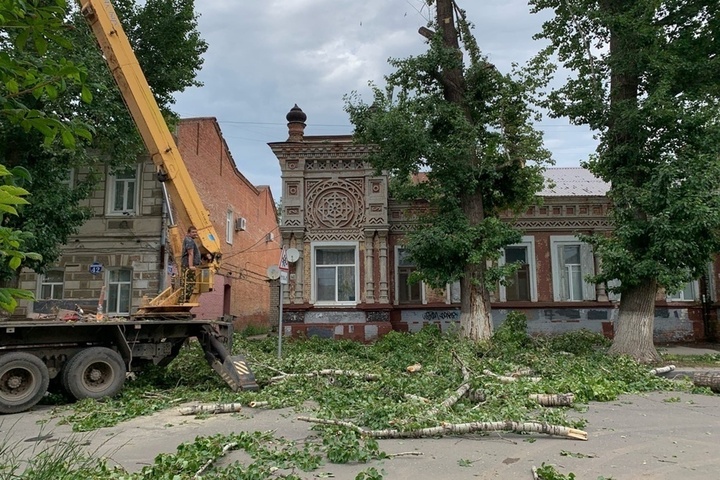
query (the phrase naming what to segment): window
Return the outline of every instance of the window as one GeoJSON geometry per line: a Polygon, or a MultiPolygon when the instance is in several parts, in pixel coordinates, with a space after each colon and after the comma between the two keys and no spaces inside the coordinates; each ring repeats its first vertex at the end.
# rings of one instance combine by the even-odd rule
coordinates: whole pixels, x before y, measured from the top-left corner
{"type": "Polygon", "coordinates": [[[39,300],[61,299],[63,298],[64,270],[50,270],[40,278],[40,283],[39,300]]]}
{"type": "Polygon", "coordinates": [[[131,302],[131,282],[132,274],[131,270],[125,269],[109,270],[108,275],[107,302],[107,313],[122,314],[129,314],[131,302]]]}
{"type": "Polygon", "coordinates": [[[450,284],[449,292],[450,294],[450,303],[456,304],[457,303],[461,303],[461,283],[459,280],[450,284]]]}
{"type": "Polygon", "coordinates": [[[691,281],[686,284],[682,290],[667,295],[667,301],[694,301],[698,299],[698,281],[691,281]]]}
{"type": "Polygon", "coordinates": [[[136,215],[138,175],[137,167],[122,172],[117,172],[113,175],[109,175],[108,186],[108,214],[136,215]]]}
{"type": "Polygon", "coordinates": [[[521,267],[509,278],[507,278],[507,285],[501,285],[499,291],[500,297],[500,301],[537,301],[537,294],[534,237],[529,236],[523,237],[520,243],[505,247],[503,254],[500,260],[500,264],[519,263],[521,267]]]}
{"type": "Polygon", "coordinates": [[[551,236],[551,251],[553,275],[553,293],[555,301],[572,301],[595,300],[595,285],[585,282],[585,277],[594,274],[594,263],[592,251],[589,245],[581,242],[575,236],[551,236]]]}
{"type": "Polygon", "coordinates": [[[74,168],[69,168],[60,174],[59,178],[57,179],[57,183],[65,185],[69,188],[72,189],[74,185],[74,168]]]}
{"type": "Polygon", "coordinates": [[[349,245],[335,244],[331,246],[320,245],[315,246],[313,252],[314,270],[314,280],[313,284],[315,301],[319,303],[346,304],[357,304],[358,279],[356,266],[358,262],[356,244],[349,245]]]}
{"type": "Polygon", "coordinates": [[[226,216],[226,241],[229,245],[233,243],[234,229],[234,215],[232,211],[228,209],[226,216]]]}
{"type": "Polygon", "coordinates": [[[410,261],[408,253],[402,247],[397,247],[396,252],[397,265],[396,268],[397,272],[396,278],[397,302],[401,304],[417,304],[422,303],[422,282],[409,283],[409,276],[416,270],[414,263],[410,261]]]}

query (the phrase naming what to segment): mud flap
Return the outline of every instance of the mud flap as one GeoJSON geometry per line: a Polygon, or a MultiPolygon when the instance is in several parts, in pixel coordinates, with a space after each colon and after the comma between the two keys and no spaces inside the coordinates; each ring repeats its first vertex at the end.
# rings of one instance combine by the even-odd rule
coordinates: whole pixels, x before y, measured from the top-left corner
{"type": "Polygon", "coordinates": [[[234,391],[243,390],[254,391],[259,389],[259,385],[256,383],[254,375],[250,369],[244,356],[242,355],[235,355],[231,356],[227,356],[222,363],[216,358],[211,364],[212,367],[234,391]]]}

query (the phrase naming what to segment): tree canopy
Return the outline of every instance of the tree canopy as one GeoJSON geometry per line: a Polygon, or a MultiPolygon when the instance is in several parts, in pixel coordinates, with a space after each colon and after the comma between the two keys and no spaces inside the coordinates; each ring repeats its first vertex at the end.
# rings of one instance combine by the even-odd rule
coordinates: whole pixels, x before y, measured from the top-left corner
{"type": "Polygon", "coordinates": [[[499,258],[501,247],[519,241],[520,235],[512,226],[498,219],[503,211],[520,211],[533,201],[543,184],[542,170],[550,155],[543,147],[541,134],[533,128],[535,113],[531,107],[532,93],[542,81],[528,76],[503,74],[481,54],[471,33],[471,26],[461,10],[456,27],[447,3],[438,1],[438,19],[428,26],[438,29],[436,34],[430,31],[427,53],[413,57],[389,60],[395,71],[386,77],[384,89],[373,84],[373,103],[365,103],[356,95],[348,96],[346,106],[358,141],[376,145],[369,159],[378,170],[387,172],[392,180],[392,195],[398,199],[425,199],[430,207],[420,221],[421,227],[409,233],[406,248],[418,268],[418,277],[437,287],[461,278],[463,303],[461,321],[482,323],[479,332],[468,326],[469,337],[488,338],[490,332],[488,288],[493,288],[501,274],[485,268],[486,261],[499,258]],[[459,46],[458,37],[463,41],[464,53],[459,46]]]}
{"type": "MultiPolygon", "coordinates": [[[[42,254],[42,260],[26,261],[22,264],[41,271],[58,259],[61,246],[91,214],[79,204],[95,187],[106,163],[116,170],[135,164],[144,147],[120,94],[89,28],[74,4],[68,5],[62,0],[58,0],[47,10],[56,16],[40,31],[56,42],[21,41],[22,34],[5,25],[4,45],[16,62],[15,71],[33,71],[26,64],[47,75],[43,78],[57,78],[57,72],[66,72],[72,82],[58,78],[59,87],[47,88],[53,83],[36,80],[43,88],[18,88],[15,95],[2,95],[4,102],[15,101],[36,115],[72,125],[85,125],[92,134],[92,140],[79,129],[83,142],[77,149],[67,134],[55,135],[42,128],[28,129],[26,125],[8,116],[0,118],[0,161],[9,167],[23,166],[31,173],[32,183],[24,186],[32,192],[43,192],[23,208],[21,216],[9,220],[9,225],[34,234],[27,247],[42,254]],[[66,177],[70,169],[83,170],[83,179],[70,184],[57,181],[66,177]],[[74,71],[52,66],[83,65],[74,71]],[[29,45],[33,48],[21,48],[17,45],[29,45]]],[[[170,110],[174,93],[199,84],[194,78],[201,67],[207,45],[199,36],[193,0],[147,0],[141,7],[132,0],[118,0],[113,3],[122,23],[128,26],[127,33],[158,102],[170,120],[174,117],[170,110]]],[[[37,18],[19,13],[16,18],[37,18]]],[[[13,273],[4,271],[4,279],[13,273]]]]}
{"type": "Polygon", "coordinates": [[[551,41],[543,56],[553,55],[575,75],[548,97],[547,105],[556,116],[568,116],[574,123],[587,124],[596,131],[600,142],[597,153],[585,163],[591,171],[612,185],[608,196],[612,202],[611,219],[615,228],[610,236],[589,239],[602,259],[602,270],[596,281],[621,280],[616,288],[622,295],[616,341],[628,345],[617,349],[618,353],[629,353],[640,359],[656,358],[652,344],[652,319],[657,285],[671,293],[706,272],[711,256],[720,250],[720,197],[717,186],[720,170],[720,58],[720,3],[716,0],[532,0],[533,11],[552,9],[556,15],[544,24],[540,37],[551,41]],[[637,330],[623,327],[626,322],[644,322],[641,335],[637,330]]]}

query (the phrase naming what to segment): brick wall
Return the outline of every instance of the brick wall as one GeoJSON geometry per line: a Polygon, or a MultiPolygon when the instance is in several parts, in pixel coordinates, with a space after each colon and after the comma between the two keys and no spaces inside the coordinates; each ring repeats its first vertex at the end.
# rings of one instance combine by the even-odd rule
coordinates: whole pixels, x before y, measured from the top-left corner
{"type": "Polygon", "coordinates": [[[267,267],[278,263],[280,248],[276,211],[272,193],[267,186],[256,187],[240,173],[214,118],[192,118],[180,120],[177,130],[178,147],[220,238],[223,252],[223,260],[216,284],[216,291],[202,296],[200,301],[202,305],[192,311],[200,318],[217,318],[218,314],[233,315],[238,329],[250,324],[267,325],[271,314],[271,289],[266,276],[267,267]],[[226,227],[228,212],[231,212],[233,221],[241,217],[246,219],[246,230],[236,232],[233,224],[230,234],[231,244],[227,242],[226,227]],[[229,303],[223,293],[229,291],[229,303]],[[269,233],[274,237],[271,241],[268,237],[269,233]]]}

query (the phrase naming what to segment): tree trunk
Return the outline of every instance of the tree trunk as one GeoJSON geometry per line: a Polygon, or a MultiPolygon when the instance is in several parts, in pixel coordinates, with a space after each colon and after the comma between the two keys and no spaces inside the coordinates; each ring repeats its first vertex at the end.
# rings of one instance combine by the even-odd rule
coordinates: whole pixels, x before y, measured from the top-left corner
{"type": "MultiPolygon", "coordinates": [[[[461,312],[460,321],[461,335],[474,341],[491,338],[492,332],[491,310],[488,291],[484,285],[485,265],[481,264],[468,264],[465,268],[464,275],[461,285],[461,312]]],[[[441,75],[444,97],[448,102],[461,106],[469,121],[473,122],[465,99],[466,86],[462,68],[444,68],[441,75]]],[[[455,26],[454,5],[453,0],[436,0],[437,25],[442,35],[444,45],[449,48],[455,49],[461,58],[463,54],[459,46],[458,32],[455,26]]],[[[470,192],[462,198],[463,210],[469,221],[469,225],[476,225],[484,221],[484,211],[481,192],[470,192]]],[[[479,160],[473,155],[469,160],[470,165],[475,166],[479,160]]]]}
{"type": "Polygon", "coordinates": [[[484,276],[484,266],[475,264],[468,264],[465,268],[465,275],[461,283],[461,310],[460,321],[461,335],[466,338],[476,341],[490,338],[492,334],[492,330],[491,311],[488,292],[483,284],[484,276]]]}
{"type": "Polygon", "coordinates": [[[656,280],[646,280],[640,284],[623,291],[620,303],[618,320],[616,324],[614,340],[609,353],[617,355],[625,354],[642,363],[653,363],[662,360],[655,347],[653,341],[654,310],[657,285],[656,280]]]}

